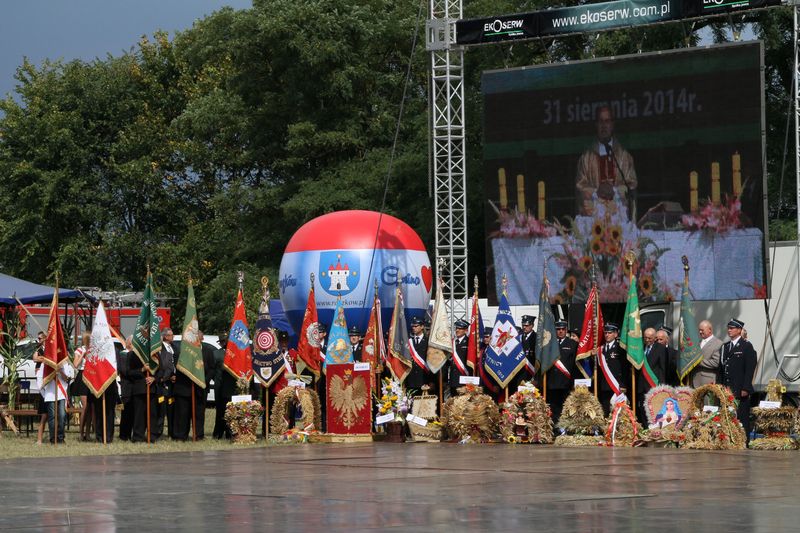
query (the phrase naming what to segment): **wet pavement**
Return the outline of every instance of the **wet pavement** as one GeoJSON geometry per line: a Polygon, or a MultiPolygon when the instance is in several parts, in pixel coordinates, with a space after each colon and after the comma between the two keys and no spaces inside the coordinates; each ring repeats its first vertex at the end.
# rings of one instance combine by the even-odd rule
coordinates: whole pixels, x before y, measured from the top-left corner
{"type": "Polygon", "coordinates": [[[308,531],[312,532],[377,530],[420,531],[569,531],[592,532],[627,531],[792,531],[800,528],[795,496],[800,460],[798,452],[712,452],[656,449],[560,448],[539,445],[371,444],[296,445],[177,454],[2,460],[0,466],[0,529],[92,532],[180,530],[248,532],[275,531],[308,531]]]}

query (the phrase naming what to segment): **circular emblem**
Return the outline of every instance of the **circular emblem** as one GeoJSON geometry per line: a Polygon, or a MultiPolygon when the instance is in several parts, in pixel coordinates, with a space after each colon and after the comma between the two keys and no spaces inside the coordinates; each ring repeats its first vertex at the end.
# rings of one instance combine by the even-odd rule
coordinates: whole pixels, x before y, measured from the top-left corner
{"type": "Polygon", "coordinates": [[[309,325],[306,331],[306,339],[309,345],[315,348],[320,348],[321,346],[319,339],[319,330],[320,322],[314,322],[309,325]]]}
{"type": "Polygon", "coordinates": [[[276,339],[274,334],[271,329],[267,329],[259,332],[256,338],[256,344],[260,351],[265,352],[269,352],[276,344],[276,339]]]}

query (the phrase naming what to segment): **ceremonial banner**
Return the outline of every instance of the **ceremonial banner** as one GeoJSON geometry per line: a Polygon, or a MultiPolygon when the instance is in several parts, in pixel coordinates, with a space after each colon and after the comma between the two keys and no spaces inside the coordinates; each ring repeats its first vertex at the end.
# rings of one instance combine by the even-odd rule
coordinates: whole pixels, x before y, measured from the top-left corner
{"type": "Polygon", "coordinates": [[[480,345],[483,334],[483,325],[480,319],[480,315],[478,301],[478,294],[476,288],[472,300],[472,307],[468,337],[467,364],[474,372],[478,366],[478,362],[480,345]]]}
{"type": "Polygon", "coordinates": [[[603,322],[603,318],[598,299],[597,289],[594,285],[590,292],[585,305],[584,321],[582,327],[578,349],[577,350],[576,361],[578,368],[585,378],[592,379],[591,362],[591,357],[599,354],[599,348],[602,343],[603,322]]]}
{"type": "Polygon", "coordinates": [[[338,298],[336,305],[333,323],[329,329],[328,344],[326,355],[325,366],[332,365],[349,363],[353,363],[353,354],[352,345],[350,344],[345,315],[341,298],[338,298]]]}
{"type": "Polygon", "coordinates": [[[95,397],[99,398],[110,384],[115,383],[117,375],[116,360],[116,353],[104,306],[101,300],[98,306],[91,334],[90,345],[86,355],[83,373],[83,381],[95,397]]]}
{"type": "Polygon", "coordinates": [[[132,342],[133,350],[144,366],[153,374],[159,367],[158,355],[162,348],[162,343],[160,329],[160,320],[157,314],[157,308],[155,300],[151,273],[148,269],[145,289],[143,294],[140,313],[137,321],[137,325],[133,335],[132,342]]]}
{"type": "Polygon", "coordinates": [[[380,311],[380,301],[376,294],[373,305],[366,333],[362,341],[362,362],[370,362],[372,369],[370,382],[371,390],[376,390],[375,374],[377,366],[385,360],[386,356],[386,351],[383,334],[380,311]]]}
{"type": "Polygon", "coordinates": [[[327,392],[327,432],[335,434],[367,434],[371,433],[372,417],[372,410],[370,389],[369,385],[371,373],[369,369],[355,371],[353,362],[340,364],[330,364],[326,366],[327,392]]]}
{"type": "Polygon", "coordinates": [[[319,377],[322,361],[321,350],[321,346],[319,338],[319,325],[313,285],[309,291],[307,304],[301,328],[298,334],[299,339],[297,349],[298,357],[315,376],[319,377]]]}
{"type": "MultiPolygon", "coordinates": [[[[58,314],[58,286],[56,286],[51,305],[47,333],[44,345],[44,350],[43,385],[48,383],[56,377],[59,368],[67,361],[68,355],[68,350],[61,323],[58,314]]],[[[65,391],[61,390],[61,394],[66,398],[65,391]]],[[[60,387],[60,383],[57,379],[56,382],[60,387]]]]}
{"type": "MultiPolygon", "coordinates": [[[[549,284],[545,276],[540,293],[539,304],[539,320],[537,329],[536,348],[536,357],[540,361],[542,374],[546,373],[552,366],[558,362],[560,355],[560,349],[557,339],[555,329],[555,319],[548,297],[549,284]]],[[[558,368],[563,372],[565,368],[558,368]]]]}
{"type": "Polygon", "coordinates": [[[236,379],[243,377],[249,381],[253,373],[249,330],[246,317],[246,313],[241,288],[238,293],[233,317],[228,338],[223,364],[224,368],[236,379]]]}
{"type": "Polygon", "coordinates": [[[680,347],[681,351],[680,358],[678,363],[679,367],[678,372],[682,382],[692,370],[696,366],[702,361],[702,356],[699,337],[699,333],[692,306],[689,290],[688,266],[686,266],[681,302],[680,347]]]}
{"type": "Polygon", "coordinates": [[[202,344],[196,310],[196,303],[191,279],[188,284],[188,288],[186,310],[182,334],[181,345],[177,369],[185,375],[195,384],[202,388],[206,388],[205,369],[202,354],[202,344]]]}
{"type": "Polygon", "coordinates": [[[262,281],[262,297],[259,307],[259,312],[255,327],[255,334],[253,346],[252,367],[253,373],[263,386],[268,387],[280,377],[287,368],[284,357],[279,348],[275,331],[273,327],[269,310],[269,290],[265,277],[262,281]]]}
{"type": "Polygon", "coordinates": [[[625,317],[622,326],[620,341],[620,346],[626,350],[628,360],[637,370],[641,369],[645,378],[650,386],[654,387],[659,384],[659,380],[651,368],[644,352],[637,289],[638,285],[635,275],[631,275],[631,279],[625,313],[625,317]]]}
{"type": "Polygon", "coordinates": [[[399,284],[396,290],[395,305],[390,323],[389,338],[389,346],[387,356],[387,363],[394,378],[403,383],[411,369],[412,363],[408,345],[408,329],[406,323],[401,289],[399,284]]]}
{"type": "Polygon", "coordinates": [[[427,354],[427,361],[429,369],[433,373],[438,373],[447,361],[447,354],[453,352],[453,341],[451,327],[446,307],[443,296],[443,284],[441,278],[437,278],[437,288],[430,331],[427,354]]]}
{"type": "Polygon", "coordinates": [[[504,389],[518,372],[526,366],[526,359],[521,343],[518,339],[518,332],[505,294],[503,293],[500,299],[500,303],[490,343],[486,351],[484,365],[487,371],[497,382],[504,389]]]}

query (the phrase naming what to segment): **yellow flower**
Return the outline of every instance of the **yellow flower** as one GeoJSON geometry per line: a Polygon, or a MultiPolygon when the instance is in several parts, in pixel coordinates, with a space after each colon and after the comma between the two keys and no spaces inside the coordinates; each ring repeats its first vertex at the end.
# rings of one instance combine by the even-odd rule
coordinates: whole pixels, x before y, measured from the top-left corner
{"type": "Polygon", "coordinates": [[[599,222],[595,222],[592,228],[592,235],[598,238],[602,236],[604,232],[602,226],[599,222]]]}
{"type": "Polygon", "coordinates": [[[568,295],[571,296],[573,295],[576,287],[577,281],[575,277],[574,276],[570,276],[566,278],[565,289],[566,290],[568,295]]]}
{"type": "Polygon", "coordinates": [[[592,262],[592,261],[591,257],[587,256],[583,256],[579,261],[579,265],[580,267],[583,271],[587,271],[591,268],[592,262]]]}
{"type": "Polygon", "coordinates": [[[593,254],[598,255],[602,254],[604,252],[605,248],[603,240],[599,237],[596,237],[591,241],[590,248],[593,254]]]}
{"type": "Polygon", "coordinates": [[[614,225],[610,227],[608,232],[609,236],[614,243],[619,243],[622,235],[622,228],[618,225],[614,225]]]}
{"type": "Polygon", "coordinates": [[[646,274],[641,276],[639,280],[639,287],[643,294],[648,296],[652,293],[653,287],[653,281],[651,276],[646,274]]]}
{"type": "Polygon", "coordinates": [[[512,435],[509,435],[507,438],[507,442],[511,444],[513,444],[517,443],[517,439],[516,436],[512,435]]]}

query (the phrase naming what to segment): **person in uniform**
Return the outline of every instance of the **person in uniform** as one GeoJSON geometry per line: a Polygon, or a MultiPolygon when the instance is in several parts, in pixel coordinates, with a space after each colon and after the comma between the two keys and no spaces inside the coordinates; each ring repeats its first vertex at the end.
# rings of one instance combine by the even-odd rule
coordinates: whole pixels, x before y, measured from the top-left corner
{"type": "Polygon", "coordinates": [[[567,336],[567,321],[556,321],[555,325],[557,342],[559,346],[559,360],[564,368],[560,368],[555,364],[549,369],[546,375],[547,379],[547,402],[550,406],[553,421],[557,422],[560,418],[564,402],[572,388],[574,376],[577,371],[575,364],[575,358],[578,344],[567,336]]]}
{"type": "Polygon", "coordinates": [[[523,381],[529,381],[534,384],[538,384],[538,380],[539,364],[535,357],[536,337],[536,332],[533,330],[536,317],[531,315],[523,315],[521,319],[521,331],[518,340],[522,345],[523,351],[527,360],[526,367],[520,370],[508,384],[508,395],[515,393],[519,385],[523,381]]]}
{"type": "Polygon", "coordinates": [[[722,341],[714,336],[711,322],[707,320],[702,320],[699,325],[698,328],[701,339],[700,345],[701,349],[702,359],[694,369],[690,372],[689,379],[689,383],[693,388],[697,388],[703,385],[715,383],[720,361],[720,350],[722,346],[722,341]]]}
{"type": "Polygon", "coordinates": [[[348,329],[349,338],[353,355],[353,360],[356,362],[361,362],[362,350],[362,334],[358,327],[353,326],[348,329]]]}
{"type": "Polygon", "coordinates": [[[416,354],[416,356],[412,356],[412,366],[405,380],[405,386],[421,394],[423,385],[428,385],[432,390],[434,381],[432,373],[426,368],[421,367],[416,360],[417,355],[422,361],[426,361],[428,345],[428,339],[424,331],[424,323],[422,319],[418,317],[413,317],[410,322],[411,333],[409,339],[410,344],[416,354]]]}
{"type": "MultiPolygon", "coordinates": [[[[468,348],[468,340],[467,331],[469,327],[469,323],[462,319],[458,319],[454,324],[456,337],[454,344],[456,353],[464,364],[466,364],[468,348]]],[[[451,397],[457,396],[456,390],[461,387],[460,380],[461,374],[456,365],[451,361],[448,362],[448,383],[451,397]]]]}
{"type": "Polygon", "coordinates": [[[751,343],[742,337],[743,322],[733,317],[727,324],[728,336],[730,340],[723,345],[721,350],[718,383],[730,389],[734,397],[739,403],[737,410],[737,415],[745,430],[746,438],[748,443],[750,436],[750,401],[754,390],[752,382],[757,362],[757,355],[751,343]]]}
{"type": "MultiPolygon", "coordinates": [[[[236,390],[236,378],[231,375],[224,367],[224,363],[217,365],[214,378],[215,386],[215,423],[212,435],[215,439],[231,438],[231,431],[224,419],[227,403],[231,401],[232,397],[236,390]]],[[[215,357],[215,361],[224,361],[224,355],[227,344],[228,333],[223,331],[219,335],[220,354],[219,357],[215,357]]]]}
{"type": "Polygon", "coordinates": [[[673,386],[680,386],[680,381],[678,372],[679,352],[671,346],[671,340],[673,329],[666,326],[662,325],[656,333],[656,338],[657,342],[664,346],[666,355],[665,368],[664,383],[673,386]]]}
{"type": "Polygon", "coordinates": [[[159,400],[157,406],[158,411],[155,429],[151,430],[156,437],[160,437],[163,433],[164,422],[166,418],[168,437],[174,438],[174,399],[172,396],[172,388],[176,379],[175,370],[179,352],[173,344],[174,336],[173,331],[169,328],[164,328],[161,333],[162,337],[162,348],[159,359],[160,365],[157,374],[161,376],[157,381],[159,393],[159,400]]]}
{"type": "Polygon", "coordinates": [[[606,414],[609,414],[611,406],[611,401],[615,393],[610,383],[612,377],[617,383],[621,393],[626,393],[626,377],[628,373],[627,355],[624,349],[620,345],[618,339],[619,327],[616,323],[605,323],[604,330],[605,342],[602,347],[602,355],[610,375],[607,379],[601,367],[599,370],[598,398],[606,414]]]}
{"type": "Polygon", "coordinates": [[[318,334],[317,338],[320,345],[320,351],[321,357],[324,361],[327,348],[327,326],[321,323],[318,323],[318,334]]]}
{"type": "Polygon", "coordinates": [[[568,330],[568,336],[577,343],[581,342],[580,341],[580,331],[577,329],[573,328],[568,330]]]}
{"type": "Polygon", "coordinates": [[[159,399],[162,406],[164,403],[163,388],[158,385],[163,381],[164,373],[168,371],[164,364],[160,364],[158,370],[152,375],[146,372],[141,360],[134,352],[129,352],[128,362],[129,366],[128,376],[131,381],[131,390],[134,416],[131,442],[147,442],[147,393],[149,388],[150,402],[150,441],[155,442],[162,433],[157,431],[158,411],[159,399]]]}
{"type": "MultiPolygon", "coordinates": [[[[192,422],[192,397],[194,394],[195,404],[195,427],[198,441],[204,437],[205,412],[207,389],[196,384],[183,372],[177,371],[172,389],[173,407],[173,439],[179,441],[187,441],[190,437],[190,430],[192,422]]],[[[202,342],[203,334],[199,331],[199,336],[201,343],[201,358],[206,384],[212,379],[216,362],[214,358],[213,347],[202,342]]],[[[188,366],[190,362],[179,359],[184,350],[178,350],[178,361],[181,361],[184,367],[188,366]]]]}
{"type": "MultiPolygon", "coordinates": [[[[644,354],[650,368],[653,372],[660,383],[664,383],[666,368],[665,370],[667,356],[665,347],[656,341],[657,333],[654,328],[648,328],[643,331],[644,349],[644,354]]],[[[647,420],[645,406],[645,396],[651,387],[645,376],[643,369],[637,373],[637,388],[636,392],[637,412],[637,418],[644,427],[647,427],[647,420]]]]}

